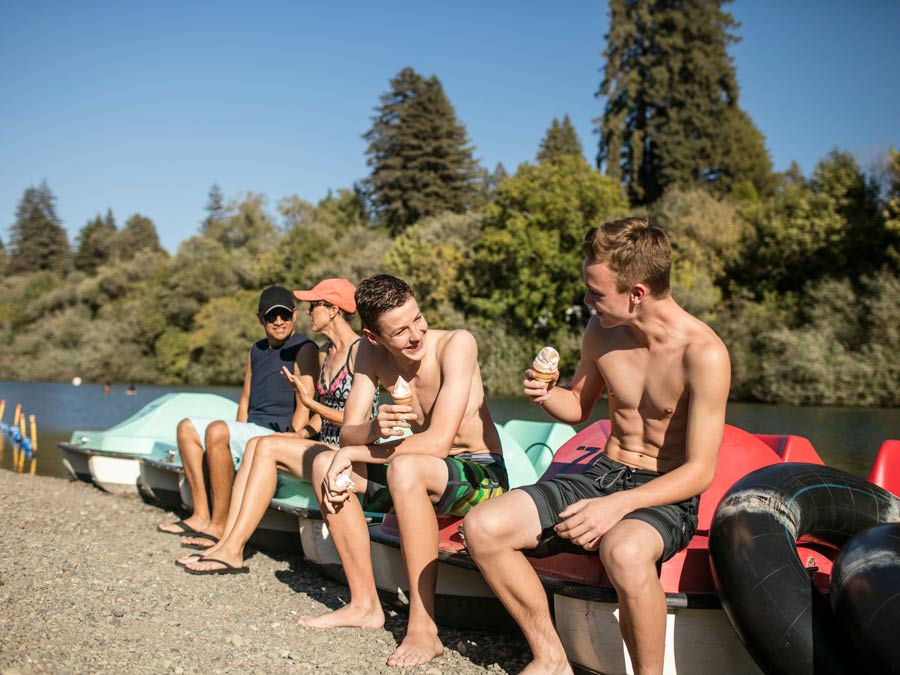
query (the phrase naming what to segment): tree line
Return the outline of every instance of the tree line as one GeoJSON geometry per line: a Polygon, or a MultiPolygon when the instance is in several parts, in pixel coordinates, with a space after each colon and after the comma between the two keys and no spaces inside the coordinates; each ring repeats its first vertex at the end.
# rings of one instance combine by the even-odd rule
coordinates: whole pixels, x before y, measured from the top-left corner
{"type": "MultiPolygon", "coordinates": [[[[638,0],[611,0],[603,79],[597,91],[606,104],[597,122],[599,141],[595,166],[588,163],[568,115],[554,120],[535,147],[535,158],[510,173],[501,165],[485,170],[438,77],[403,68],[389,83],[374,110],[366,138],[369,175],[356,185],[336,190],[314,204],[294,195],[271,204],[263,194],[241,194],[227,199],[215,184],[209,192],[203,225],[171,255],[161,248],[153,221],[137,213],[119,227],[110,210],[86,223],[70,247],[47,184],[25,189],[6,248],[0,241],[0,378],[50,380],[71,378],[180,384],[236,384],[241,381],[247,346],[261,334],[253,312],[260,288],[275,283],[303,289],[330,275],[358,280],[384,270],[409,280],[432,327],[467,327],[477,337],[486,389],[493,395],[518,394],[524,369],[542,344],[559,348],[564,372],[574,367],[587,314],[582,298],[580,242],[588,228],[627,214],[644,214],[667,229],[674,251],[673,296],[720,333],[732,353],[734,399],[803,404],[898,405],[900,393],[900,152],[891,148],[876,170],[864,170],[853,155],[835,148],[806,177],[795,164],[784,173],[773,172],[763,136],[740,106],[737,78],[727,50],[738,26],[717,0],[693,3],[684,8],[638,0]]],[[[309,329],[302,310],[298,329],[309,329]]]]}

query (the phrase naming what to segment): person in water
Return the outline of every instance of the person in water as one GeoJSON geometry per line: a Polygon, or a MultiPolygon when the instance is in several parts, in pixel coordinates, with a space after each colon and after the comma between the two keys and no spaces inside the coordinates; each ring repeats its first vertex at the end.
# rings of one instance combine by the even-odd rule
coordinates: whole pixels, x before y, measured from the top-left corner
{"type": "Polygon", "coordinates": [[[251,439],[246,448],[243,460],[235,478],[230,508],[224,534],[219,542],[202,554],[178,558],[177,563],[193,574],[214,574],[242,572],[244,547],[261,520],[276,490],[278,466],[284,466],[304,480],[312,479],[312,460],[320,451],[337,449],[344,408],[352,383],[360,337],[349,324],[356,310],[354,285],[346,279],[324,279],[310,290],[294,291],[296,299],[308,302],[312,331],[324,334],[327,340],[320,350],[320,372],[314,395],[303,386],[301,380],[285,369],[283,374],[294,388],[302,404],[312,412],[321,423],[318,441],[301,438],[293,434],[275,434],[251,439]]]}
{"type": "Polygon", "coordinates": [[[572,424],[584,422],[604,390],[608,396],[611,433],[603,455],[584,475],[561,475],[549,481],[514,490],[474,509],[462,524],[468,549],[491,587],[521,627],[534,656],[524,673],[572,673],[566,654],[553,625],[544,589],[525,555],[542,556],[568,551],[598,555],[617,593],[621,631],[636,673],[662,673],[666,623],[666,598],[658,576],[658,565],[688,545],[697,527],[698,496],[713,482],[730,384],[730,364],[726,346],[708,326],[681,308],[669,293],[671,250],[666,234],[640,217],[610,221],[588,233],[584,241],[585,305],[595,313],[586,326],[579,364],[569,386],[555,386],[559,373],[548,383],[537,378],[535,370],[527,370],[523,393],[555,419],[572,424]]]}
{"type": "Polygon", "coordinates": [[[377,275],[361,282],[355,295],[365,337],[360,346],[355,377],[344,414],[340,449],[316,455],[313,466],[313,481],[329,531],[343,564],[351,595],[350,604],[320,616],[299,618],[302,625],[325,628],[347,626],[378,628],[385,622],[373,575],[368,531],[361,504],[352,491],[363,495],[366,510],[395,510],[400,530],[401,548],[409,579],[409,620],[406,636],[387,661],[392,666],[409,667],[427,662],[443,652],[434,618],[434,596],[437,571],[438,529],[436,516],[463,515],[476,504],[509,489],[498,433],[486,405],[474,337],[465,330],[430,330],[407,283],[389,275],[377,275]],[[397,398],[412,398],[408,405],[381,405],[376,418],[370,421],[371,399],[381,383],[397,398]],[[404,426],[415,433],[402,438],[404,426]],[[394,439],[376,444],[380,436],[394,439]]]}
{"type": "Polygon", "coordinates": [[[254,344],[249,350],[236,422],[195,417],[187,418],[178,423],[177,443],[193,499],[194,510],[191,516],[183,520],[161,524],[158,529],[163,532],[186,536],[182,543],[189,548],[206,549],[215,544],[224,532],[228,516],[236,465],[240,464],[247,443],[253,437],[283,432],[295,432],[309,436],[317,431],[309,426],[309,410],[299,402],[293,386],[282,376],[282,367],[287,366],[303,387],[311,388],[318,375],[318,349],[314,342],[294,332],[295,311],[293,294],[279,285],[263,290],[259,300],[257,317],[265,332],[265,338],[254,344]],[[212,497],[212,511],[209,507],[204,472],[204,461],[207,466],[212,497]]]}

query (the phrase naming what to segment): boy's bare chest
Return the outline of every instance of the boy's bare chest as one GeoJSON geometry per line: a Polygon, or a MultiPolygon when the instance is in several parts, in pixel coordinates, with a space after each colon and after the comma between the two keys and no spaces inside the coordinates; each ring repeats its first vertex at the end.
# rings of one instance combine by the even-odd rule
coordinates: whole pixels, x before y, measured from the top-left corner
{"type": "Polygon", "coordinates": [[[646,349],[610,351],[597,360],[597,364],[606,384],[610,407],[619,411],[636,410],[646,419],[664,419],[673,415],[685,393],[686,383],[683,365],[683,352],[675,350],[654,353],[646,349]]]}

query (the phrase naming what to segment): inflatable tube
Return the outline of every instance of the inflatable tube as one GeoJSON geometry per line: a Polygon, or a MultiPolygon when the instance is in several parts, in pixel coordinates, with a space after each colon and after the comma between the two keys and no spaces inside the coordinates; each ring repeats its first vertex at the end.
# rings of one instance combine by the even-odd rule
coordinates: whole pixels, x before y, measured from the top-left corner
{"type": "Polygon", "coordinates": [[[865,672],[900,675],[900,642],[896,633],[900,625],[900,522],[870,528],[853,537],[842,549],[832,568],[831,603],[836,616],[851,637],[865,665],[865,672]]]}
{"type": "Polygon", "coordinates": [[[761,669],[769,675],[846,675],[859,672],[859,663],[845,632],[841,631],[825,597],[814,588],[795,550],[797,539],[807,535],[840,547],[855,534],[874,525],[900,520],[900,500],[877,486],[833,468],[811,464],[787,463],[761,468],[741,479],[726,493],[718,507],[711,527],[709,547],[714,576],[723,606],[738,635],[761,669]]]}

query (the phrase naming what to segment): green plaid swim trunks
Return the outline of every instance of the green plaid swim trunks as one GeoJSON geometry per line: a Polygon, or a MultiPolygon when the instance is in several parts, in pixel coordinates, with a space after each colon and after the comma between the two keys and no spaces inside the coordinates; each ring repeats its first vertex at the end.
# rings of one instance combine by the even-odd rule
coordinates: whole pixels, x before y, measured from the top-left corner
{"type": "MultiPolygon", "coordinates": [[[[462,453],[443,459],[448,469],[448,480],[446,489],[435,507],[436,516],[463,516],[476,505],[509,489],[506,467],[502,456],[485,453],[474,454],[462,453]]],[[[369,465],[366,492],[363,502],[364,511],[388,513],[393,505],[386,478],[386,465],[369,465]]]]}

